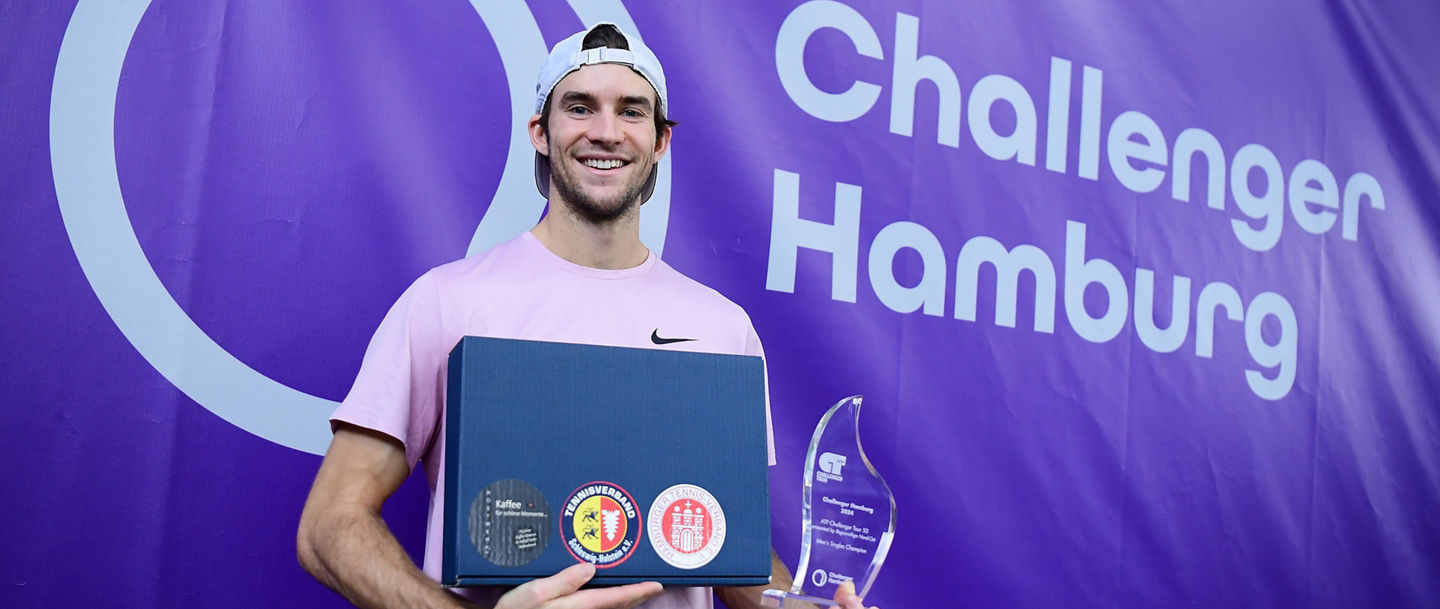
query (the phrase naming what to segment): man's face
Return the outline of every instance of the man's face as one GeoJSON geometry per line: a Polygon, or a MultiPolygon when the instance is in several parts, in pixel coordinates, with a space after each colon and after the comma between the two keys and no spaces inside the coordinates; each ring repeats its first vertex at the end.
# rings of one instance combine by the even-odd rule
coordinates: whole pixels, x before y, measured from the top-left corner
{"type": "Polygon", "coordinates": [[[530,120],[529,129],[532,142],[537,151],[548,155],[551,165],[551,194],[577,213],[595,222],[614,220],[634,212],[652,168],[667,150],[670,133],[668,129],[657,137],[654,116],[658,109],[654,90],[645,79],[626,66],[617,64],[598,64],[583,67],[562,79],[551,93],[548,135],[540,128],[538,115],[530,120]]]}

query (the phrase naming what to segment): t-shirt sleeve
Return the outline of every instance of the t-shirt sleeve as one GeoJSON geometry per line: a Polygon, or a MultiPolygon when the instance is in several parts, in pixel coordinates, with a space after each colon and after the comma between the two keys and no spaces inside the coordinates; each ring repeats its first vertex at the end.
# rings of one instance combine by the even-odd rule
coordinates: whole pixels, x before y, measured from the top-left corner
{"type": "Polygon", "coordinates": [[[331,418],[332,429],[342,422],[377,431],[395,438],[404,444],[408,464],[412,469],[431,444],[437,430],[443,401],[445,358],[451,346],[443,344],[443,328],[438,305],[437,285],[430,272],[415,281],[392,306],[369,343],[359,372],[350,392],[331,418]]]}

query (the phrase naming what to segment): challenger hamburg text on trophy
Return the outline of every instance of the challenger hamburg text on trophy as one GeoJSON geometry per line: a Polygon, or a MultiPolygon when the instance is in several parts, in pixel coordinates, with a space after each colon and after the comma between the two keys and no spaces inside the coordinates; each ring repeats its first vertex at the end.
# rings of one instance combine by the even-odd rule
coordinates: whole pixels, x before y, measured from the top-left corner
{"type": "Polygon", "coordinates": [[[765,604],[772,607],[786,607],[787,601],[801,601],[830,606],[838,584],[851,580],[862,600],[878,573],[892,542],[896,518],[894,498],[888,487],[870,463],[859,442],[858,420],[862,397],[857,395],[845,398],[830,408],[817,425],[807,453],[804,478],[801,552],[790,591],[765,590],[765,604]]]}

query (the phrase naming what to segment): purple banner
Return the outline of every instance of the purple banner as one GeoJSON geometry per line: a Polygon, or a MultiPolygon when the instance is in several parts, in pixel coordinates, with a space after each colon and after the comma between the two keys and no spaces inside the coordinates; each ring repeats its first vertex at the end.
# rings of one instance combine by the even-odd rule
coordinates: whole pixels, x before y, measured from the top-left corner
{"type": "MultiPolygon", "coordinates": [[[[296,565],[294,527],[330,433],[324,419],[350,388],[371,333],[397,295],[426,269],[486,248],[532,226],[542,211],[522,130],[546,48],[590,22],[615,21],[639,33],[665,63],[676,130],[656,195],[642,210],[642,238],[674,266],[746,307],[767,349],[778,465],[771,469],[774,540],[782,560],[796,565],[805,446],[822,412],[845,395],[864,394],[864,450],[896,494],[899,521],[889,559],[865,601],[885,607],[1435,607],[1440,598],[1440,128],[1439,7],[1425,2],[1384,8],[1285,1],[1227,5],[1009,0],[698,3],[648,2],[180,2],[131,2],[29,3],[0,9],[0,161],[0,360],[7,467],[0,496],[0,606],[346,606],[296,565]]],[[[417,476],[387,505],[385,517],[412,555],[419,556],[429,489],[417,476]]]]}

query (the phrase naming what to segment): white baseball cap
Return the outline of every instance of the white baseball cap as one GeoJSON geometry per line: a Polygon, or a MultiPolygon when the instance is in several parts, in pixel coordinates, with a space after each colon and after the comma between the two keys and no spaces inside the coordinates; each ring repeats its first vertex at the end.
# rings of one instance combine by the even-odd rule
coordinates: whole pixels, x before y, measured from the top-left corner
{"type": "MultiPolygon", "coordinates": [[[[564,77],[586,65],[613,63],[628,66],[646,80],[657,93],[660,113],[664,115],[669,108],[663,70],[657,57],[637,38],[626,33],[616,24],[602,21],[555,44],[541,70],[536,87],[535,112],[539,115],[552,91],[564,77]],[[592,31],[601,26],[611,26],[626,40],[629,50],[603,47],[582,50],[583,39],[592,31]]],[[[535,177],[537,188],[543,196],[549,198],[550,162],[547,156],[537,151],[535,161],[535,177]]],[[[653,193],[658,167],[652,167],[651,174],[642,194],[642,202],[648,200],[653,193]]]]}

